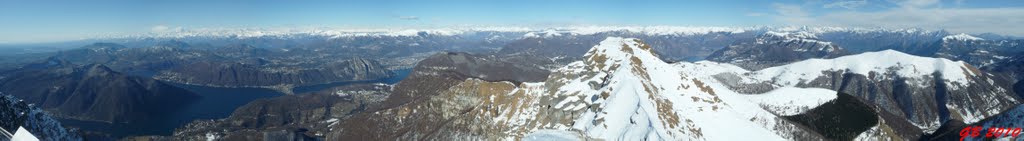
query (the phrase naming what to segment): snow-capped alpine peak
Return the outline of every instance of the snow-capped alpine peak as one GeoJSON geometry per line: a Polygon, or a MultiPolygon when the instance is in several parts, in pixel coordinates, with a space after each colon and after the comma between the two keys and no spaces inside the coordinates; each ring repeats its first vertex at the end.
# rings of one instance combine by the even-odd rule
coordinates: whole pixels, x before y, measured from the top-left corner
{"type": "Polygon", "coordinates": [[[834,48],[831,42],[820,40],[815,33],[804,31],[783,32],[769,31],[757,39],[757,43],[761,44],[765,44],[773,40],[780,40],[786,42],[799,42],[814,43],[819,44],[823,46],[828,46],[830,50],[834,48]]]}
{"type": "Polygon", "coordinates": [[[983,40],[985,39],[969,35],[964,33],[959,33],[961,34],[950,35],[943,37],[944,42],[945,41],[950,40],[964,41],[979,40],[983,40]]]}
{"type": "Polygon", "coordinates": [[[773,36],[791,38],[797,38],[810,39],[814,39],[818,37],[814,34],[809,32],[803,31],[787,32],[783,32],[769,31],[764,34],[767,36],[773,36]]]}

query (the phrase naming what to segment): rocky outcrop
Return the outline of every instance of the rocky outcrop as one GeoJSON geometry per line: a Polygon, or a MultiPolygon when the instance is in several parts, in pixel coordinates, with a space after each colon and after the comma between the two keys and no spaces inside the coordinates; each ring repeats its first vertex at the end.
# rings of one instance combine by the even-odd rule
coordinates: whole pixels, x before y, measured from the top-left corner
{"type": "MultiPolygon", "coordinates": [[[[44,140],[78,141],[82,140],[81,136],[71,130],[69,130],[62,126],[61,123],[42,110],[27,102],[6,94],[0,94],[0,128],[11,133],[17,131],[19,127],[23,127],[37,138],[44,140]]],[[[7,139],[0,136],[0,140],[7,139]]]]}

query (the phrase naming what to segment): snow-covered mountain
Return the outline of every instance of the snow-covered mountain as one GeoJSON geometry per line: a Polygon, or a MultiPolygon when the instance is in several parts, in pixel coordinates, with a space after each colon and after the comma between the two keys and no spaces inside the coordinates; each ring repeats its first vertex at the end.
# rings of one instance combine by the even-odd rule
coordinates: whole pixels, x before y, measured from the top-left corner
{"type": "MultiPolygon", "coordinates": [[[[391,129],[403,129],[391,136],[368,136],[348,127],[357,126],[355,122],[341,125],[338,130],[348,131],[331,137],[398,138],[411,138],[430,137],[439,139],[478,138],[501,138],[512,139],[543,134],[556,134],[572,137],[610,139],[638,139],[642,138],[674,140],[689,139],[821,139],[820,135],[798,129],[797,125],[782,119],[771,112],[760,107],[758,103],[768,104],[786,100],[773,100],[764,96],[744,95],[736,93],[710,82],[710,76],[703,80],[682,74],[681,67],[661,61],[649,46],[636,39],[608,38],[590,50],[583,59],[556,70],[544,83],[536,82],[515,85],[505,82],[488,82],[477,79],[468,79],[431,98],[365,115],[376,122],[359,121],[358,125],[378,123],[402,125],[391,129]],[[419,128],[414,126],[423,121],[456,121],[439,129],[419,128]],[[741,130],[750,136],[728,136],[741,130]]],[[[836,97],[835,91],[815,89],[812,97],[803,97],[800,104],[779,106],[780,110],[808,109],[836,97]]],[[[786,93],[769,94],[784,97],[800,97],[786,93]]]]}
{"type": "Polygon", "coordinates": [[[961,34],[949,35],[942,38],[944,40],[958,40],[962,41],[975,40],[985,40],[982,38],[976,37],[963,33],[959,33],[961,34]]]}
{"type": "MultiPolygon", "coordinates": [[[[606,139],[696,140],[779,139],[812,139],[821,137],[799,129],[796,124],[783,120],[768,110],[762,109],[759,105],[786,101],[767,98],[763,95],[745,95],[733,92],[727,89],[715,89],[719,84],[684,73],[681,66],[667,63],[657,57],[651,47],[636,39],[613,38],[605,40],[590,50],[584,57],[584,61],[575,62],[554,72],[544,84],[549,87],[543,99],[551,98],[548,102],[540,102],[553,108],[553,113],[572,113],[570,119],[539,127],[575,131],[587,137],[606,139]],[[744,136],[730,136],[734,133],[744,133],[744,136]]],[[[800,104],[785,105],[785,109],[808,109],[835,98],[836,93],[828,90],[809,90],[816,92],[807,94],[800,104]]],[[[771,93],[772,97],[797,97],[789,93],[771,93]]],[[[542,114],[539,119],[546,118],[542,114]]]]}
{"type": "MultiPolygon", "coordinates": [[[[755,71],[746,70],[734,65],[707,61],[668,63],[662,60],[650,45],[634,38],[609,37],[588,50],[580,60],[554,70],[544,82],[515,82],[483,80],[472,77],[456,80],[445,89],[441,89],[435,94],[424,93],[368,113],[358,115],[336,126],[327,138],[402,139],[529,139],[554,137],[566,139],[598,139],[617,140],[628,139],[673,140],[820,140],[825,139],[848,140],[914,139],[936,130],[942,121],[952,119],[975,122],[1018,104],[1020,100],[999,80],[962,62],[915,56],[893,51],[872,52],[827,59],[811,59],[755,71]]],[[[451,75],[432,75],[439,78],[451,75]]],[[[418,85],[404,82],[399,85],[418,85]]],[[[397,102],[389,99],[383,103],[397,102]]]]}
{"type": "Polygon", "coordinates": [[[712,61],[725,62],[740,66],[746,69],[755,70],[780,65],[812,58],[832,58],[850,54],[846,50],[830,42],[819,39],[812,33],[801,31],[793,33],[789,32],[776,32],[770,31],[752,40],[742,40],[712,53],[707,59],[712,61]]]}
{"type": "MultiPolygon", "coordinates": [[[[812,87],[825,88],[851,94],[874,103],[883,115],[883,119],[889,123],[908,122],[927,133],[934,131],[946,120],[954,119],[971,123],[996,114],[1020,103],[1020,99],[1012,91],[1009,80],[983,72],[961,61],[952,61],[945,59],[920,57],[890,50],[878,52],[871,52],[829,59],[812,59],[756,71],[725,69],[716,78],[727,84],[731,88],[754,93],[781,87],[812,87]]],[[[697,62],[702,65],[725,65],[711,62],[697,62]]],[[[904,131],[918,130],[899,127],[889,127],[904,131]]],[[[921,133],[906,133],[909,135],[921,133]]]]}

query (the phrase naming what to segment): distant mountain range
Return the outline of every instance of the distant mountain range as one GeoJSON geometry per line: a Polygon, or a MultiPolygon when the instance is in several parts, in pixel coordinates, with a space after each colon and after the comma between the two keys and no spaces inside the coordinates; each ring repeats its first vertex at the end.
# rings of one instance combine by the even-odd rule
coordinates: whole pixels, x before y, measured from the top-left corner
{"type": "Polygon", "coordinates": [[[981,123],[1005,124],[1017,122],[993,118],[1013,116],[1023,98],[1024,39],[992,34],[974,35],[915,29],[812,27],[615,27],[583,26],[558,28],[471,27],[438,29],[378,30],[311,29],[301,30],[254,29],[195,29],[145,35],[89,39],[85,46],[27,57],[44,59],[4,59],[5,63],[20,66],[5,68],[0,75],[0,91],[40,106],[57,117],[110,122],[129,122],[143,119],[177,105],[198,97],[166,83],[178,83],[222,87],[249,87],[270,88],[289,94],[295,87],[354,81],[365,81],[393,77],[396,70],[412,69],[410,75],[394,86],[361,88],[344,87],[307,95],[292,95],[255,101],[237,109],[229,118],[194,121],[168,136],[141,136],[124,138],[130,140],[274,139],[323,140],[351,139],[388,140],[527,139],[549,137],[572,139],[643,139],[684,140],[777,139],[800,140],[904,139],[908,140],[940,138],[955,127],[981,123]],[[741,131],[745,136],[731,135],[741,131]]]}
{"type": "Polygon", "coordinates": [[[19,70],[4,72],[0,81],[0,91],[37,105],[61,118],[112,123],[132,123],[154,119],[164,114],[175,110],[182,105],[199,98],[199,96],[189,91],[150,78],[134,76],[120,73],[100,64],[77,65],[58,59],[51,59],[41,62],[28,65],[19,70]]]}

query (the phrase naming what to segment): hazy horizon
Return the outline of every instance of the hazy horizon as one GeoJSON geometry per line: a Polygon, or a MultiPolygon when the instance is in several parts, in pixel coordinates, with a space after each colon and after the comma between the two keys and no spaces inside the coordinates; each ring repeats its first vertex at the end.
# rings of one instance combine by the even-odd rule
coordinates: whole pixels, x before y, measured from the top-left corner
{"type": "Polygon", "coordinates": [[[211,28],[267,28],[290,27],[373,28],[437,28],[459,26],[560,26],[583,25],[616,26],[712,26],[735,27],[764,26],[824,26],[859,27],[916,28],[973,34],[988,33],[1017,36],[1024,35],[1024,25],[1019,24],[1024,18],[1024,4],[1004,1],[918,0],[894,1],[884,0],[844,0],[840,1],[794,0],[769,2],[757,1],[528,1],[502,2],[454,1],[432,2],[410,1],[305,1],[299,2],[281,1],[132,1],[109,0],[84,2],[76,1],[50,2],[24,1],[0,1],[0,18],[11,22],[0,22],[0,44],[58,42],[114,35],[134,35],[167,32],[184,29],[211,28]]]}

